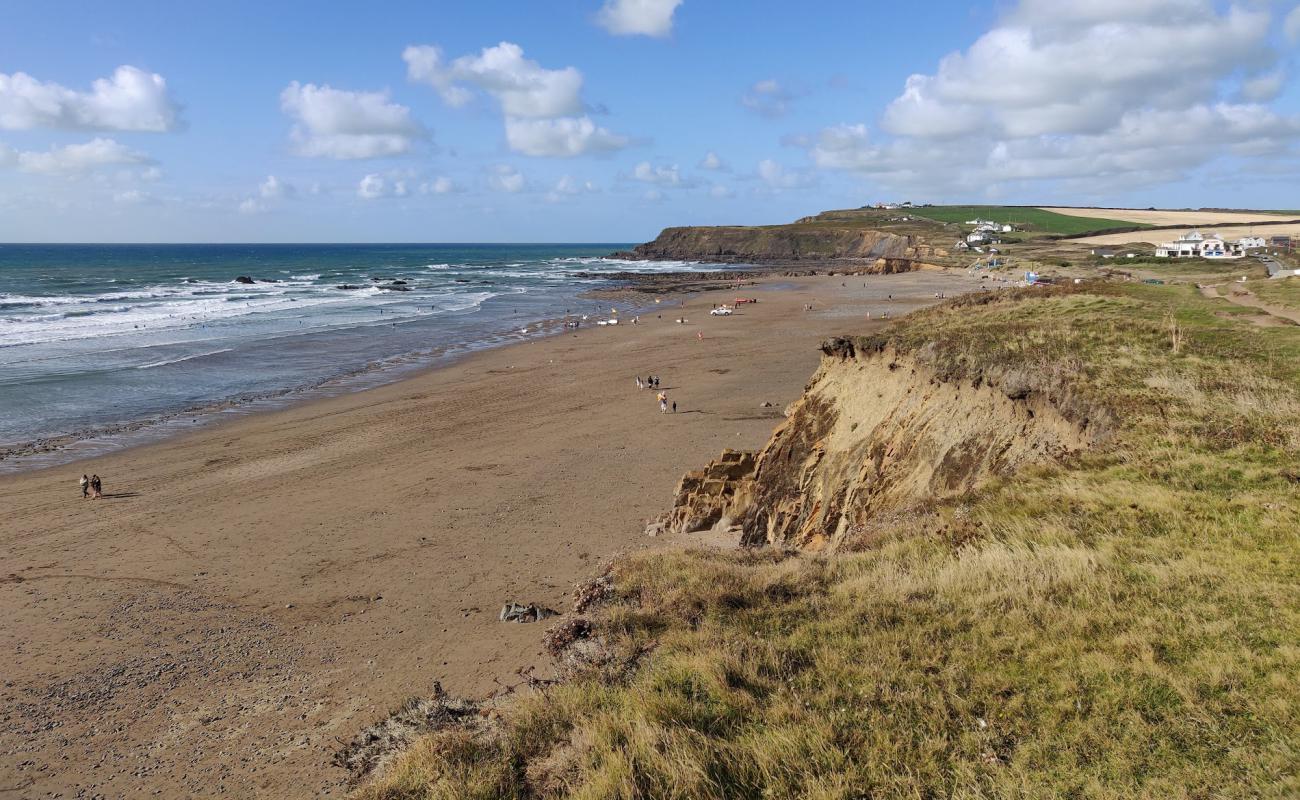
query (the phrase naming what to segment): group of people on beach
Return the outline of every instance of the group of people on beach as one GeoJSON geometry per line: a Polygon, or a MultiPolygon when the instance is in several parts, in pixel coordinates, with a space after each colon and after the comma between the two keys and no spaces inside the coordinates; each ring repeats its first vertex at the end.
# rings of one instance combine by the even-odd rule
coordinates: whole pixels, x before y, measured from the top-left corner
{"type": "MultiPolygon", "coordinates": [[[[638,390],[646,389],[659,390],[661,383],[659,376],[650,376],[643,378],[639,375],[634,378],[638,390]]],[[[657,391],[656,398],[660,408],[660,413],[667,413],[671,410],[672,414],[677,412],[677,402],[669,400],[666,392],[662,391],[657,391]]]]}
{"type": "Polygon", "coordinates": [[[96,474],[89,476],[83,474],[80,479],[79,482],[83,498],[97,499],[103,496],[102,491],[102,479],[96,474]]]}

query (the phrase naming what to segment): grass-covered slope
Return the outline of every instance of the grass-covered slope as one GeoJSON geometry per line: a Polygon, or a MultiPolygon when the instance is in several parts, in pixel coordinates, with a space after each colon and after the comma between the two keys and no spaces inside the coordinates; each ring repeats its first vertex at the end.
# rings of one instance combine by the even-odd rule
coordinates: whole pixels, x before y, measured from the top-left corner
{"type": "Polygon", "coordinates": [[[1071,216],[1032,207],[1000,206],[930,206],[910,210],[913,214],[940,222],[961,223],[976,219],[984,219],[1003,224],[1013,224],[1029,235],[1072,235],[1120,228],[1137,229],[1149,226],[1141,224],[1111,219],[1071,216]]]}
{"type": "Polygon", "coordinates": [[[885,334],[860,343],[907,353],[947,381],[1014,369],[1043,378],[1028,387],[1068,387],[1073,401],[1106,407],[1116,422],[1108,439],[1066,460],[995,480],[964,496],[883,514],[853,552],[814,556],[765,551],[644,554],[613,566],[608,600],[586,615],[592,627],[570,680],[506,706],[496,725],[448,728],[424,738],[360,795],[369,798],[1262,798],[1300,797],[1300,328],[1259,328],[1214,314],[1224,310],[1183,286],[1101,285],[970,298],[911,315],[885,334]]]}

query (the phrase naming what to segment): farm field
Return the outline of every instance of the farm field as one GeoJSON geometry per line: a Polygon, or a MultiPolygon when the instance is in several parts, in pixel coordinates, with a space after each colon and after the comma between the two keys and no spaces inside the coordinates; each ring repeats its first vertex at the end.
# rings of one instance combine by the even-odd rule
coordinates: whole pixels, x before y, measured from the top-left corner
{"type": "Polygon", "coordinates": [[[1293,214],[1300,218],[1300,213],[1281,211],[1217,211],[1083,208],[1045,207],[1043,211],[1066,216],[1088,218],[1101,216],[1131,224],[1204,226],[1230,224],[1245,224],[1255,221],[1266,221],[1279,215],[1284,217],[1293,214]]]}
{"type": "Polygon", "coordinates": [[[1076,234],[1113,228],[1128,227],[1138,223],[1121,219],[1094,217],[1058,213],[1040,208],[1008,206],[935,206],[911,210],[914,215],[942,222],[963,223],[976,218],[988,219],[995,222],[1025,227],[1021,233],[1029,235],[1076,234]]]}
{"type": "MultiPolygon", "coordinates": [[[[1251,235],[1258,235],[1266,237],[1281,235],[1300,236],[1300,223],[1285,224],[1261,226],[1241,225],[1188,225],[1189,229],[1196,227],[1206,234],[1215,233],[1226,239],[1233,239],[1251,235]]],[[[1179,232],[1175,230],[1142,230],[1127,233],[1103,234],[1082,238],[1074,241],[1086,244],[1117,245],[1139,243],[1157,244],[1177,238],[1179,232]]]]}

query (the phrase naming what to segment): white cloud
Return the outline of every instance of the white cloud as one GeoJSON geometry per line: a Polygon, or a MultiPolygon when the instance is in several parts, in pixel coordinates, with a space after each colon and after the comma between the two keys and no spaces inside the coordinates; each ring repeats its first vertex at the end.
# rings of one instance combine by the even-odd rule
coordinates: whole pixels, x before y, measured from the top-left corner
{"type": "Polygon", "coordinates": [[[632,174],[632,178],[639,181],[665,186],[675,187],[684,184],[677,165],[654,167],[648,162],[642,162],[636,165],[632,174]]]}
{"type": "Polygon", "coordinates": [[[151,160],[147,155],[131,149],[111,139],[97,138],[85,143],[52,148],[46,151],[30,151],[17,153],[16,160],[19,169],[26,172],[56,175],[78,175],[107,167],[151,164],[151,160]]]}
{"type": "Polygon", "coordinates": [[[505,164],[500,164],[493,167],[488,180],[489,185],[493,190],[508,193],[517,193],[523,190],[526,184],[524,176],[513,167],[505,164]]]}
{"type": "Polygon", "coordinates": [[[579,115],[584,111],[580,96],[583,80],[581,72],[572,67],[555,70],[546,69],[524,56],[522,48],[514,43],[504,42],[484,49],[477,55],[462,56],[446,64],[440,49],[435,46],[409,46],[403,53],[410,80],[433,85],[449,105],[462,106],[469,98],[463,85],[467,84],[486,92],[499,101],[503,113],[509,117],[548,118],[579,115]]]}
{"type": "Polygon", "coordinates": [[[808,172],[788,169],[772,159],[763,159],[757,166],[758,177],[771,188],[776,190],[801,188],[816,184],[816,177],[808,172]]]}
{"type": "Polygon", "coordinates": [[[247,198],[240,203],[238,207],[239,212],[245,214],[261,213],[270,209],[280,201],[296,194],[296,187],[279,179],[273,175],[268,175],[264,181],[258,185],[257,196],[247,198]]]}
{"type": "Polygon", "coordinates": [[[683,0],[607,0],[597,14],[596,19],[597,23],[611,33],[618,35],[644,35],[654,37],[663,37],[669,35],[672,30],[674,12],[683,0]]]}
{"type": "Polygon", "coordinates": [[[450,178],[446,176],[440,176],[430,181],[423,182],[419,185],[418,189],[421,194],[447,194],[461,191],[460,187],[450,178]]]}
{"type": "Polygon", "coordinates": [[[269,175],[266,179],[259,187],[259,195],[264,199],[278,199],[286,197],[294,193],[294,186],[283,182],[273,175],[269,175]]]}
{"type": "Polygon", "coordinates": [[[178,127],[178,111],[167,90],[165,78],[155,73],[149,73],[129,65],[117,67],[111,77],[94,80],[90,92],[79,92],[52,82],[42,82],[25,73],[0,74],[0,128],[22,130],[40,128],[88,130],[166,132],[178,127]]]}
{"type": "Polygon", "coordinates": [[[628,139],[596,125],[586,113],[581,97],[583,75],[577,68],[548,69],[525,57],[522,48],[515,43],[503,42],[478,53],[446,61],[440,48],[429,45],[407,47],[402,54],[410,81],[432,85],[448,105],[459,108],[473,99],[476,90],[494,99],[503,113],[507,144],[513,151],[532,156],[569,157],[588,153],[621,149],[629,143],[628,139]]]}
{"type": "Polygon", "coordinates": [[[1281,92],[1285,85],[1286,75],[1283,70],[1278,69],[1245,79],[1242,84],[1241,95],[1243,99],[1253,102],[1265,102],[1275,99],[1281,92]]]}
{"type": "Polygon", "coordinates": [[[697,166],[701,169],[713,171],[726,171],[730,167],[713,151],[709,151],[697,166]]]}
{"type": "Polygon", "coordinates": [[[560,178],[552,189],[544,198],[549,202],[558,202],[564,198],[589,193],[595,193],[601,190],[593,181],[581,181],[567,174],[560,178]]]}
{"type": "Polygon", "coordinates": [[[16,164],[18,160],[18,154],[16,150],[0,142],[0,168],[10,167],[16,164]]]}
{"type": "Polygon", "coordinates": [[[113,195],[113,203],[121,205],[153,205],[159,202],[157,197],[150,193],[139,189],[130,189],[118,192],[113,195]]]}
{"type": "Polygon", "coordinates": [[[774,79],[766,79],[755,83],[741,98],[741,102],[744,107],[762,116],[770,118],[778,118],[787,115],[795,95],[774,79]]]}
{"type": "Polygon", "coordinates": [[[551,119],[528,119],[507,117],[505,121],[506,140],[512,150],[525,155],[538,156],[571,157],[586,153],[618,150],[626,146],[629,140],[595,124],[586,116],[551,119]]]}
{"type": "Polygon", "coordinates": [[[881,117],[884,140],[873,140],[864,125],[843,125],[825,129],[806,145],[816,165],[868,174],[891,186],[936,191],[994,191],[1012,181],[1073,181],[1111,187],[1145,185],[1175,180],[1218,157],[1276,153],[1300,136],[1300,119],[1281,116],[1263,104],[1281,93],[1286,78],[1269,43],[1270,13],[1258,7],[1231,6],[1221,14],[1212,0],[1105,0],[1065,4],[1049,0],[1020,0],[1020,4],[964,51],[945,55],[934,73],[912,75],[881,117]]]}
{"type": "Polygon", "coordinates": [[[1290,11],[1284,21],[1283,28],[1286,36],[1290,42],[1295,43],[1300,42],[1300,5],[1290,11]]]}
{"type": "Polygon", "coordinates": [[[659,202],[665,199],[665,195],[660,190],[651,188],[645,191],[642,196],[643,199],[649,202],[659,202]]]}
{"type": "Polygon", "coordinates": [[[409,107],[390,102],[388,92],[357,92],[334,89],[328,85],[300,84],[294,81],[281,92],[281,110],[296,121],[291,134],[297,153],[302,156],[341,159],[365,159],[399,155],[409,152],[416,140],[427,138],[429,133],[411,117],[409,107]]]}
{"type": "Polygon", "coordinates": [[[714,184],[709,191],[710,196],[716,199],[722,199],[729,198],[734,196],[734,191],[728,187],[720,184],[714,184]]]}
{"type": "Polygon", "coordinates": [[[395,197],[405,197],[409,194],[407,182],[403,179],[389,177],[376,173],[372,173],[364,176],[359,183],[357,189],[357,196],[366,200],[395,197]]]}

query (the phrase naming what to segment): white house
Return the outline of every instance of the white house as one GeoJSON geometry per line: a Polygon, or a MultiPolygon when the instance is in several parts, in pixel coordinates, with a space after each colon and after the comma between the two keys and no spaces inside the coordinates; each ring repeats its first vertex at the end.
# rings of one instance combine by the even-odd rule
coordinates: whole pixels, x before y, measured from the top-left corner
{"type": "Polygon", "coordinates": [[[966,238],[966,242],[972,245],[982,244],[987,241],[988,237],[985,233],[978,231],[969,234],[966,238]]]}
{"type": "Polygon", "coordinates": [[[1173,241],[1162,243],[1158,246],[1155,253],[1156,257],[1171,257],[1175,258],[1196,257],[1211,259],[1237,259],[1245,257],[1245,249],[1239,242],[1227,243],[1220,236],[1213,234],[1205,236],[1196,231],[1192,231],[1173,241]]]}
{"type": "Polygon", "coordinates": [[[1267,244],[1265,239],[1261,236],[1247,236],[1237,240],[1236,244],[1244,250],[1265,248],[1267,244]]]}

